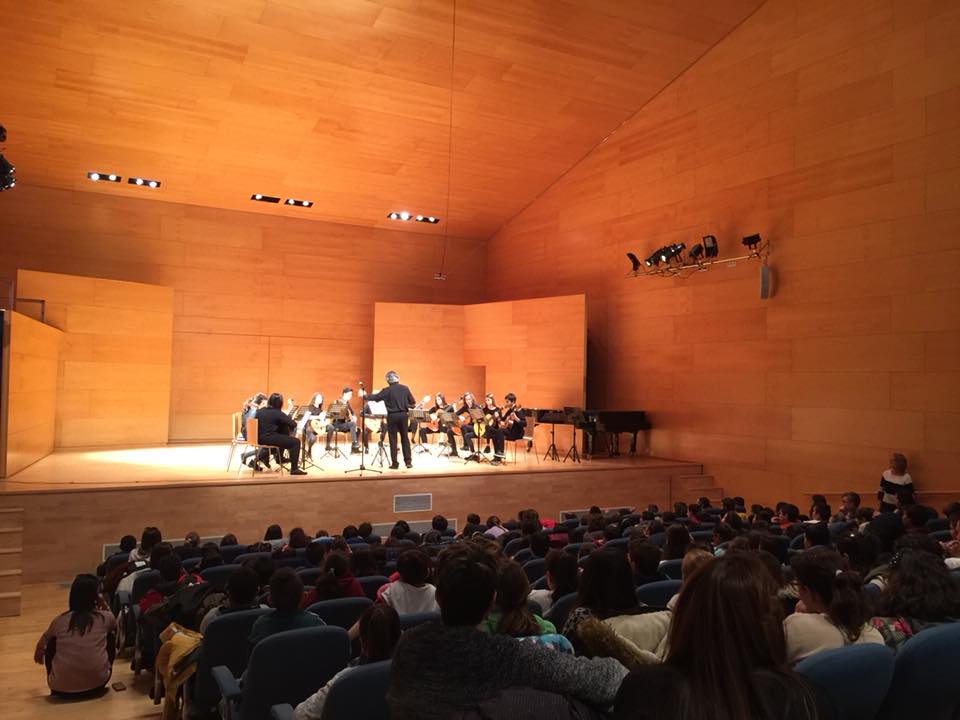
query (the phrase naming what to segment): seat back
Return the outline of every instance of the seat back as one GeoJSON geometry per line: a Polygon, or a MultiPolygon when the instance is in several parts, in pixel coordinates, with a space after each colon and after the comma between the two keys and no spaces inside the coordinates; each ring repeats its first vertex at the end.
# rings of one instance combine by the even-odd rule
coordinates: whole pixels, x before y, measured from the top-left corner
{"type": "Polygon", "coordinates": [[[673,559],[662,561],[659,566],[660,572],[664,573],[668,578],[678,580],[682,579],[682,559],[673,559]]]}
{"type": "Polygon", "coordinates": [[[229,545],[220,547],[220,554],[222,559],[225,564],[232,564],[238,556],[247,553],[247,545],[229,545]]]}
{"type": "Polygon", "coordinates": [[[373,602],[367,597],[347,597],[317,602],[308,607],[307,611],[316,614],[328,625],[348,629],[353,626],[364,612],[373,602]]]}
{"type": "Polygon", "coordinates": [[[227,666],[235,677],[240,677],[246,668],[249,655],[249,645],[248,638],[254,622],[264,614],[272,613],[273,609],[254,609],[229,613],[214,620],[208,625],[203,637],[195,674],[196,680],[193,700],[199,717],[206,717],[208,712],[216,707],[220,696],[218,688],[212,676],[212,668],[221,665],[227,666]]]}
{"type": "Polygon", "coordinates": [[[522,565],[523,569],[527,576],[529,582],[533,582],[539,579],[545,575],[546,569],[545,571],[546,562],[545,558],[533,558],[522,565]]]}
{"type": "Polygon", "coordinates": [[[246,439],[248,444],[254,445],[258,444],[259,437],[258,432],[259,425],[257,417],[251,417],[246,420],[246,439]]]}
{"type": "Polygon", "coordinates": [[[960,623],[951,623],[924,630],[906,642],[895,659],[893,679],[890,689],[877,716],[881,720],[889,720],[915,717],[927,720],[955,720],[960,714],[960,693],[957,689],[960,685],[960,623]]]}
{"type": "Polygon", "coordinates": [[[606,549],[611,548],[621,550],[625,552],[629,546],[630,539],[626,537],[620,537],[622,538],[617,538],[606,541],[603,547],[606,549]]]}
{"type": "Polygon", "coordinates": [[[242,567],[238,564],[230,564],[211,567],[201,572],[200,576],[203,581],[209,583],[219,591],[225,591],[227,580],[235,571],[242,567]]]}
{"type": "Polygon", "coordinates": [[[238,412],[234,412],[231,417],[232,423],[232,433],[231,438],[232,442],[241,441],[242,439],[241,433],[242,431],[242,414],[238,412]]]}
{"type": "Polygon", "coordinates": [[[519,550],[527,545],[527,539],[519,537],[511,540],[504,545],[504,554],[509,557],[513,557],[519,550]]]}
{"type": "Polygon", "coordinates": [[[652,544],[662,548],[665,543],[666,539],[666,534],[663,532],[657,532],[659,533],[654,533],[648,537],[648,541],[652,544]]]}
{"type": "Polygon", "coordinates": [[[637,588],[636,594],[638,602],[654,607],[666,607],[668,602],[680,589],[681,580],[667,580],[645,584],[637,588]]]}
{"type": "Polygon", "coordinates": [[[361,577],[358,580],[363,590],[366,597],[372,601],[376,599],[378,590],[384,585],[390,583],[389,578],[381,575],[375,575],[371,576],[361,577]]]}
{"type": "Polygon", "coordinates": [[[146,570],[138,574],[134,579],[131,590],[130,596],[133,604],[137,604],[144,595],[151,589],[155,588],[161,581],[161,576],[159,570],[146,570]]]}
{"type": "Polygon", "coordinates": [[[360,718],[367,720],[389,720],[390,714],[386,696],[389,684],[391,661],[387,660],[356,667],[341,676],[331,688],[325,702],[321,720],[356,720],[360,718]]]}
{"type": "Polygon", "coordinates": [[[323,567],[309,567],[297,570],[296,573],[301,579],[305,585],[316,585],[316,581],[326,573],[323,567]]]}
{"type": "Polygon", "coordinates": [[[422,613],[416,613],[402,614],[399,616],[400,620],[400,626],[402,631],[408,630],[418,625],[426,622],[439,621],[441,617],[439,612],[424,612],[422,613]]]}
{"type": "Polygon", "coordinates": [[[708,530],[698,530],[690,533],[691,539],[697,543],[704,543],[708,545],[712,544],[713,532],[708,530]]]}
{"type": "Polygon", "coordinates": [[[522,548],[513,555],[513,560],[517,562],[522,564],[533,558],[533,550],[528,547],[522,548]]]}
{"type": "Polygon", "coordinates": [[[872,720],[876,715],[890,686],[894,671],[894,654],[883,644],[857,644],[818,652],[797,664],[796,670],[822,691],[822,697],[831,704],[839,720],[872,720]]]}
{"type": "Polygon", "coordinates": [[[347,665],[350,657],[350,640],[344,628],[323,626],[282,632],[266,637],[253,648],[244,678],[239,720],[260,720],[271,717],[271,706],[284,703],[296,706],[326,684],[333,676],[347,665]]]}
{"type": "Polygon", "coordinates": [[[242,564],[248,560],[254,560],[262,557],[265,558],[272,558],[272,552],[245,552],[236,556],[231,562],[235,564],[242,564]]]}
{"type": "Polygon", "coordinates": [[[562,632],[563,627],[569,614],[575,606],[577,598],[577,593],[573,592],[561,597],[554,602],[544,616],[548,620],[553,623],[559,632],[562,632]]]}

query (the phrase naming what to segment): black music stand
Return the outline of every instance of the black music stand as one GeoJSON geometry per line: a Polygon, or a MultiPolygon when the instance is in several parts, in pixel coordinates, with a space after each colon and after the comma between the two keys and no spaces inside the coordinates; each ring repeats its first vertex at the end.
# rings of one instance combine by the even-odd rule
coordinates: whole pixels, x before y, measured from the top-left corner
{"type": "Polygon", "coordinates": [[[568,451],[563,460],[565,463],[569,458],[572,462],[581,463],[582,461],[576,444],[577,435],[576,435],[578,427],[582,427],[586,420],[582,409],[566,407],[564,409],[566,422],[572,425],[573,435],[572,443],[568,451]]]}
{"type": "Polygon", "coordinates": [[[410,409],[408,412],[407,423],[407,427],[406,431],[409,432],[410,421],[417,421],[416,441],[411,451],[424,452],[430,452],[419,439],[419,429],[420,424],[430,420],[430,414],[428,410],[420,409],[410,409]]]}
{"type": "MultiPolygon", "coordinates": [[[[296,422],[303,422],[303,430],[301,433],[301,460],[300,465],[302,469],[313,468],[322,471],[323,469],[318,463],[314,462],[312,457],[311,448],[306,441],[306,428],[311,419],[312,419],[306,411],[303,412],[307,419],[302,418],[296,422]]],[[[298,413],[303,406],[297,408],[298,413]]]]}
{"type": "MultiPolygon", "coordinates": [[[[346,417],[347,405],[339,400],[332,403],[328,408],[326,415],[329,425],[341,421],[346,417]]],[[[337,436],[341,433],[334,428],[334,444],[332,449],[325,449],[325,451],[318,460],[322,460],[329,455],[336,459],[344,455],[338,448],[337,436]]]]}
{"type": "MultiPolygon", "coordinates": [[[[473,461],[479,464],[485,462],[489,463],[490,459],[483,454],[480,449],[480,442],[483,438],[480,436],[475,436],[475,451],[465,458],[466,463],[473,461]]],[[[471,407],[467,409],[472,421],[472,426],[479,422],[484,420],[484,409],[471,407]]]]}
{"type": "Polygon", "coordinates": [[[458,424],[457,416],[452,412],[441,410],[438,413],[438,432],[442,435],[438,445],[437,457],[443,456],[445,448],[448,459],[454,459],[464,461],[456,454],[456,447],[451,447],[447,441],[447,431],[458,424]]]}
{"type": "MultiPolygon", "coordinates": [[[[361,477],[364,472],[373,472],[381,475],[383,471],[366,467],[365,462],[366,446],[366,410],[368,403],[365,397],[363,382],[359,380],[358,385],[358,393],[362,402],[361,407],[360,424],[358,430],[363,435],[360,435],[361,447],[359,467],[346,470],[345,475],[357,471],[361,477]]],[[[377,456],[384,452],[383,447],[383,435],[382,428],[379,437],[379,447],[377,456]]]]}
{"type": "Polygon", "coordinates": [[[556,424],[563,424],[567,421],[567,417],[563,412],[551,410],[544,411],[539,419],[539,423],[549,423],[551,426],[550,434],[551,440],[543,459],[550,459],[557,462],[561,461],[555,442],[555,430],[556,424]]]}

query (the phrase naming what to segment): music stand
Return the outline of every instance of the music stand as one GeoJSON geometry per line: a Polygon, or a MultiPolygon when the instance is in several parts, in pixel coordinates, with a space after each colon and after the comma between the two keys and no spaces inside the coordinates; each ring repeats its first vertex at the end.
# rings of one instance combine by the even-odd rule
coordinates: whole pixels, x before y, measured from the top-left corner
{"type": "Polygon", "coordinates": [[[451,428],[456,427],[458,423],[458,417],[452,412],[441,410],[438,413],[438,432],[442,435],[438,445],[437,457],[443,456],[445,448],[447,458],[452,459],[463,460],[457,455],[453,455],[456,451],[456,447],[450,447],[447,441],[448,437],[446,432],[451,428]]]}
{"type": "Polygon", "coordinates": [[[540,416],[539,423],[549,423],[551,426],[550,434],[551,442],[544,456],[543,460],[550,459],[557,462],[561,461],[555,442],[555,430],[556,424],[564,424],[567,420],[566,415],[560,411],[552,410],[544,410],[540,416]]]}
{"type": "Polygon", "coordinates": [[[572,445],[563,459],[563,463],[569,459],[574,462],[581,463],[581,459],[580,454],[577,448],[576,437],[577,428],[582,426],[586,421],[582,410],[577,408],[564,407],[566,422],[572,425],[573,433],[572,445]]]}
{"type": "MultiPolygon", "coordinates": [[[[301,442],[301,469],[314,468],[321,471],[324,469],[318,463],[314,462],[312,457],[311,448],[306,441],[306,428],[312,417],[305,411],[302,418],[297,420],[301,442]]],[[[304,406],[301,406],[296,409],[298,413],[304,406]]],[[[319,442],[319,433],[317,436],[319,442]]]]}
{"type": "MultiPolygon", "coordinates": [[[[474,439],[476,443],[475,451],[465,458],[465,462],[475,461],[479,464],[485,462],[490,462],[490,459],[485,456],[480,449],[480,442],[483,438],[477,435],[474,439]]],[[[475,424],[484,420],[485,414],[483,408],[474,408],[472,407],[467,409],[468,413],[473,421],[472,424],[475,424]]]]}
{"type": "MultiPolygon", "coordinates": [[[[326,415],[329,424],[343,421],[346,417],[347,413],[347,405],[340,400],[336,400],[328,407],[326,415]]],[[[334,429],[334,444],[332,449],[325,449],[325,451],[318,460],[322,460],[329,455],[336,459],[344,455],[339,449],[336,436],[341,432],[334,429]]]]}
{"type": "Polygon", "coordinates": [[[411,421],[417,421],[416,443],[412,446],[412,451],[430,452],[419,439],[419,425],[424,422],[430,420],[430,414],[428,410],[420,409],[410,409],[408,412],[407,432],[409,432],[409,426],[411,421]]]}
{"type": "MultiPolygon", "coordinates": [[[[358,393],[362,402],[361,407],[360,424],[359,431],[363,433],[360,437],[361,442],[360,463],[359,467],[346,470],[345,475],[357,471],[361,477],[364,472],[373,472],[382,475],[382,471],[371,468],[367,468],[365,464],[365,450],[364,446],[366,438],[366,410],[369,401],[365,400],[365,395],[363,381],[358,381],[358,393]]],[[[380,448],[378,454],[383,451],[382,433],[381,431],[379,441],[380,448]]]]}

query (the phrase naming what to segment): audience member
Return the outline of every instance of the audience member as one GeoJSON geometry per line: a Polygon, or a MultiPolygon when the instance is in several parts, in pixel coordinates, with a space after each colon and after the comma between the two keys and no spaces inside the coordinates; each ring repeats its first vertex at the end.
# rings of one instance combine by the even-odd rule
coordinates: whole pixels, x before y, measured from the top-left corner
{"type": "MultiPolygon", "coordinates": [[[[681,570],[681,575],[682,579],[680,593],[694,573],[716,558],[709,550],[694,546],[689,549],[682,559],[681,570]]],[[[679,592],[667,602],[667,607],[670,611],[674,609],[679,598],[679,592]]],[[[779,572],[779,563],[776,568],[779,572]]]]}
{"type": "Polygon", "coordinates": [[[145,562],[149,560],[153,548],[162,541],[162,535],[159,529],[153,526],[147,526],[142,532],[140,545],[131,551],[129,557],[130,562],[145,562]]]}
{"type": "Polygon", "coordinates": [[[365,597],[362,587],[356,577],[351,573],[348,559],[338,552],[331,552],[327,557],[324,565],[325,573],[318,578],[313,589],[303,595],[301,607],[305,608],[316,602],[347,597],[365,597]]]}
{"type": "Polygon", "coordinates": [[[506,528],[504,528],[499,517],[494,515],[487,517],[485,534],[495,539],[507,532],[506,528]]]}
{"type": "Polygon", "coordinates": [[[488,613],[481,628],[485,632],[492,634],[502,634],[517,638],[533,637],[556,634],[556,628],[552,623],[530,612],[527,605],[528,597],[530,591],[528,579],[523,569],[516,561],[503,559],[498,566],[497,590],[494,609],[488,613]]]}
{"type": "Polygon", "coordinates": [[[416,613],[437,611],[438,607],[435,598],[435,587],[428,583],[431,562],[426,553],[419,549],[413,548],[401,552],[397,561],[397,568],[400,579],[390,584],[380,595],[381,600],[402,615],[416,613]]]}
{"type": "Polygon", "coordinates": [[[276,570],[270,581],[270,598],[275,609],[273,613],[266,614],[257,619],[253,625],[248,639],[251,646],[273,634],[289,630],[319,626],[322,622],[319,617],[299,608],[304,588],[302,580],[291,568],[282,567],[276,570]]]}
{"type": "Polygon", "coordinates": [[[817,522],[803,525],[804,542],[803,544],[805,549],[821,546],[828,547],[831,545],[831,537],[828,525],[824,522],[817,521],[817,522]]]}
{"type": "Polygon", "coordinates": [[[271,544],[274,548],[281,547],[285,542],[282,529],[278,524],[272,524],[266,529],[264,536],[263,541],[271,544]]]}
{"type": "Polygon", "coordinates": [[[830,520],[833,522],[842,522],[851,523],[857,521],[857,514],[860,508],[861,499],[859,493],[850,491],[843,494],[841,500],[842,504],[837,514],[830,520]]]}
{"type": "Polygon", "coordinates": [[[200,562],[197,566],[198,573],[211,567],[215,567],[224,564],[223,559],[220,552],[220,548],[214,543],[207,543],[200,549],[200,562]]]}
{"type": "Polygon", "coordinates": [[[160,573],[160,583],[146,592],[140,600],[139,605],[141,615],[145,615],[153,607],[172,595],[183,586],[202,582],[199,576],[191,573],[187,573],[183,568],[180,558],[171,553],[159,560],[158,569],[160,573]]]}
{"type": "Polygon", "coordinates": [[[226,533],[222,538],[220,542],[220,547],[237,546],[239,543],[236,535],[232,533],[226,533]]]}
{"type": "Polygon", "coordinates": [[[627,556],[629,564],[634,576],[634,582],[637,587],[653,582],[657,582],[670,579],[667,575],[660,571],[659,567],[662,560],[662,555],[659,547],[643,539],[634,539],[629,543],[627,556]]]}
{"type": "Polygon", "coordinates": [[[305,562],[308,567],[322,567],[324,563],[327,552],[326,543],[314,541],[308,544],[304,551],[305,562]]]}
{"type": "Polygon", "coordinates": [[[814,547],[794,556],[791,563],[797,580],[800,599],[793,614],[784,621],[788,661],[793,664],[817,652],[850,644],[882,643],[883,639],[879,632],[868,624],[869,612],[863,592],[861,576],[846,569],[839,553],[828,548],[814,547]]]}
{"type": "Polygon", "coordinates": [[[68,604],[69,610],[55,617],[36,644],[34,660],[37,664],[46,665],[47,682],[52,695],[67,698],[89,697],[102,693],[110,679],[115,645],[112,635],[116,629],[116,620],[98,594],[99,579],[95,575],[84,574],[76,576],[71,586],[68,604]]]}
{"type": "Polygon", "coordinates": [[[663,547],[662,558],[664,560],[682,559],[692,543],[692,540],[687,529],[678,524],[669,526],[666,531],[666,539],[663,547]]]}
{"type": "Polygon", "coordinates": [[[331,689],[336,683],[358,666],[387,660],[391,658],[401,634],[399,616],[396,610],[386,605],[376,604],[366,609],[358,621],[358,632],[362,654],[329,680],[327,684],[295,708],[292,720],[321,720],[325,703],[331,689]]]}
{"type": "Polygon", "coordinates": [[[576,557],[562,550],[551,550],[546,557],[545,570],[547,588],[532,590],[529,594],[528,599],[538,604],[541,609],[541,614],[548,612],[555,602],[565,595],[576,592],[578,587],[579,571],[576,557]]]}
{"type": "Polygon", "coordinates": [[[484,553],[475,547],[467,546],[448,549],[441,553],[436,597],[441,609],[442,622],[423,624],[403,633],[393,658],[389,696],[392,720],[418,720],[425,717],[447,717],[477,708],[480,703],[509,688],[525,687],[566,695],[600,706],[611,702],[627,670],[616,660],[577,658],[534,643],[518,642],[504,635],[487,635],[477,629],[493,606],[496,592],[496,568],[484,553]]]}
{"type": "Polygon", "coordinates": [[[206,613],[200,623],[199,630],[201,634],[205,633],[207,628],[213,620],[233,612],[264,607],[258,602],[259,590],[259,584],[257,576],[249,567],[241,567],[231,574],[227,581],[225,600],[220,606],[213,608],[206,613]]]}
{"type": "Polygon", "coordinates": [[[370,549],[360,549],[351,553],[349,561],[351,573],[357,578],[372,576],[382,574],[378,568],[373,554],[370,549]]]}
{"type": "Polygon", "coordinates": [[[892,453],[889,466],[882,474],[880,482],[880,488],[876,496],[880,502],[880,513],[887,513],[913,504],[913,481],[907,470],[907,459],[902,453],[892,453]]]}
{"type": "Polygon", "coordinates": [[[816,720],[817,714],[814,697],[803,681],[789,671],[779,609],[773,584],[759,559],[752,553],[729,552],[693,575],[681,594],[675,610],[665,663],[638,667],[623,681],[614,706],[614,720],[646,720],[650,718],[673,720],[699,720],[705,716],[715,720],[816,720]]]}

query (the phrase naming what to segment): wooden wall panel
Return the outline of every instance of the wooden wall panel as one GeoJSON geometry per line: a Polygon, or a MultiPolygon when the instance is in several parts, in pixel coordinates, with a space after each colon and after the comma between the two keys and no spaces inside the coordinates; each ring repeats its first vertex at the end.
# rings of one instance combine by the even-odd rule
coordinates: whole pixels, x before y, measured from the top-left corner
{"type": "MultiPolygon", "coordinates": [[[[443,243],[434,236],[117,197],[99,194],[37,188],[23,178],[0,214],[0,278],[14,280],[18,268],[73,275],[68,286],[33,286],[50,301],[51,323],[65,323],[62,305],[76,293],[89,293],[96,277],[173,288],[173,342],[166,341],[166,353],[170,355],[169,438],[175,441],[223,439],[229,434],[230,414],[252,393],[278,391],[302,401],[317,389],[332,396],[345,384],[372,377],[374,302],[463,303],[476,299],[476,282],[484,277],[485,253],[483,243],[450,237],[445,282],[435,281],[443,243]]],[[[64,347],[91,362],[105,362],[118,352],[119,335],[96,333],[68,333],[64,347]]],[[[137,345],[123,344],[123,352],[131,361],[144,362],[164,351],[147,330],[137,345]]],[[[89,390],[60,397],[71,415],[91,412],[89,390]]],[[[130,295],[131,311],[143,310],[143,299],[130,295]]]]}
{"type": "Polygon", "coordinates": [[[6,476],[12,475],[52,452],[54,447],[59,361],[64,332],[17,312],[9,311],[9,361],[6,394],[6,422],[5,463],[3,467],[6,476]]]}
{"type": "Polygon", "coordinates": [[[171,352],[173,320],[173,292],[170,288],[91,277],[80,277],[20,269],[16,275],[19,296],[47,299],[47,321],[65,333],[59,365],[56,447],[94,447],[166,442],[168,438],[171,379],[171,352]]]}
{"type": "Polygon", "coordinates": [[[872,489],[890,450],[906,452],[919,488],[960,495],[960,448],[953,433],[960,413],[960,191],[960,61],[960,7],[950,3],[873,0],[813,2],[770,0],[500,231],[488,245],[489,300],[511,299],[522,286],[526,294],[586,293],[589,298],[589,405],[613,408],[641,407],[652,413],[654,450],[684,459],[703,459],[724,490],[768,503],[784,498],[805,503],[807,492],[872,489]],[[667,242],[695,243],[707,232],[719,237],[722,257],[741,254],[740,237],[757,231],[772,243],[775,295],[760,301],[756,265],[719,266],[685,279],[625,278],[628,250],[643,258],[667,242]]]}

